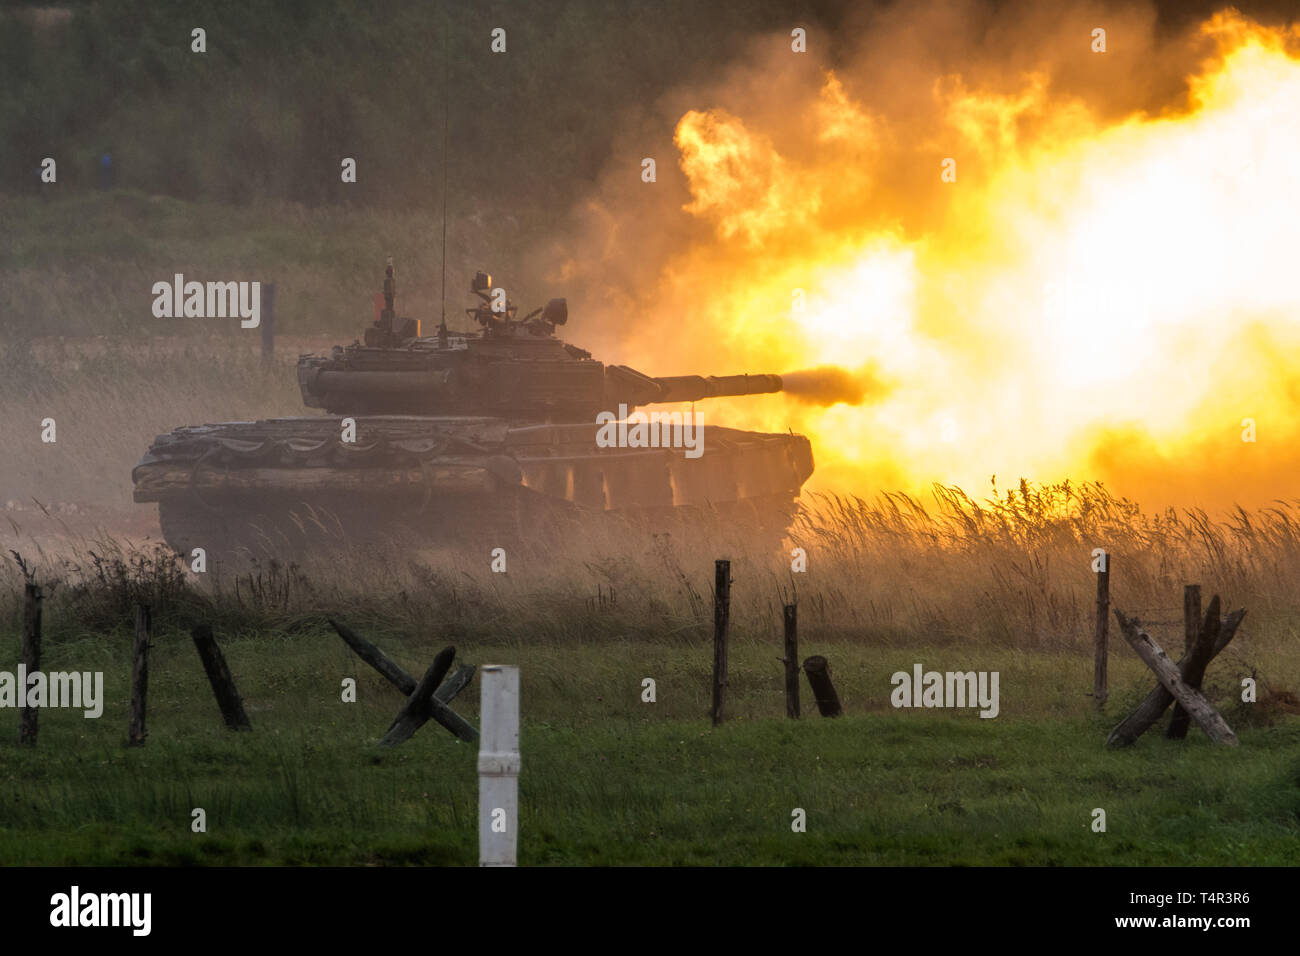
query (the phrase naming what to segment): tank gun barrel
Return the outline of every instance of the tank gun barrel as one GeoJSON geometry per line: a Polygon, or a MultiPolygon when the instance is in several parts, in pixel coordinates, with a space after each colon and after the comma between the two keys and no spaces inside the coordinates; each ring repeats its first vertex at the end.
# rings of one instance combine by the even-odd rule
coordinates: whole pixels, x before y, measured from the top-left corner
{"type": "Polygon", "coordinates": [[[612,408],[618,403],[634,406],[669,403],[692,402],[708,398],[769,393],[782,391],[784,386],[780,374],[747,374],[723,376],[702,376],[696,375],[651,377],[626,366],[612,365],[605,368],[606,386],[605,394],[607,407],[612,408]]]}
{"type": "Polygon", "coordinates": [[[668,376],[655,378],[663,390],[663,396],[654,400],[660,403],[687,402],[716,397],[749,395],[778,392],[784,388],[781,376],[774,374],[741,374],[725,376],[668,376]]]}

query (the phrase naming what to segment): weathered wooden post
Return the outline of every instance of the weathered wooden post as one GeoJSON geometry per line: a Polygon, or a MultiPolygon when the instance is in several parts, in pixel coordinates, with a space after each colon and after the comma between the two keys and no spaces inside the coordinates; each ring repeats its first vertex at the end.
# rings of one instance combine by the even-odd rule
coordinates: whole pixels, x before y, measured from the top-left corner
{"type": "MultiPolygon", "coordinates": [[[[1230,643],[1246,614],[1245,608],[1239,609],[1220,619],[1221,602],[1217,594],[1211,600],[1193,650],[1178,662],[1177,670],[1185,684],[1189,685],[1192,679],[1201,680],[1208,663],[1230,643]]],[[[1158,720],[1172,702],[1182,703],[1162,679],[1140,705],[1113,730],[1107,742],[1107,746],[1120,747],[1131,745],[1158,720]]],[[[1125,638],[1131,643],[1137,638],[1128,633],[1140,626],[1137,620],[1130,621],[1116,608],[1115,614],[1125,638]]],[[[1201,718],[1192,712],[1212,739],[1218,731],[1205,726],[1201,718]]],[[[1201,695],[1196,688],[1188,686],[1184,689],[1190,694],[1201,695]]]]}
{"type": "MultiPolygon", "coordinates": [[[[1231,729],[1200,691],[1187,683],[1184,672],[1190,669],[1192,661],[1186,658],[1179,664],[1175,664],[1141,626],[1137,619],[1131,621],[1116,612],[1122,634],[1156,676],[1169,696],[1161,707],[1161,712],[1171,699],[1181,704],[1214,742],[1237,746],[1239,741],[1231,729]]],[[[1213,643],[1208,639],[1198,642],[1196,656],[1204,656],[1206,664],[1214,655],[1213,643]]],[[[1117,745],[1127,742],[1119,737],[1122,728],[1116,728],[1108,744],[1117,745]]],[[[1216,599],[1212,605],[1217,616],[1219,603],[1216,599]]]]}
{"type": "Polygon", "coordinates": [[[251,724],[245,712],[232,675],[222,653],[213,636],[211,628],[207,625],[198,625],[192,629],[192,637],[226,724],[231,730],[251,730],[251,724]]]}
{"type": "Polygon", "coordinates": [[[1103,551],[1097,577],[1096,622],[1095,637],[1094,680],[1094,702],[1097,709],[1102,711],[1108,698],[1108,631],[1110,610],[1109,579],[1112,556],[1109,552],[1103,551]]]}
{"type": "MultiPolygon", "coordinates": [[[[1213,647],[1220,635],[1223,623],[1220,617],[1220,601],[1217,594],[1211,598],[1209,611],[1202,620],[1200,585],[1186,585],[1184,597],[1185,631],[1185,646],[1183,659],[1188,664],[1180,672],[1189,687],[1199,690],[1202,685],[1205,671],[1214,655],[1213,647]]],[[[1166,734],[1167,739],[1185,739],[1190,724],[1190,715],[1181,703],[1176,703],[1166,734]]]]}
{"type": "Polygon", "coordinates": [[[439,653],[418,684],[380,742],[380,746],[392,746],[408,740],[430,717],[434,706],[433,699],[436,690],[442,682],[455,657],[455,647],[448,647],[439,653]]]}
{"type": "Polygon", "coordinates": [[[137,605],[135,611],[135,637],[134,641],[131,692],[131,708],[128,741],[128,746],[143,746],[147,737],[146,722],[146,704],[148,680],[148,656],[152,633],[151,610],[148,605],[137,605]]]}
{"type": "Polygon", "coordinates": [[[408,697],[416,690],[417,684],[416,680],[388,657],[383,651],[347,626],[329,617],[328,622],[353,651],[393,684],[403,695],[408,697]]]}
{"type": "Polygon", "coordinates": [[[372,666],[408,699],[381,741],[382,746],[392,746],[410,738],[426,721],[432,719],[461,739],[471,743],[479,738],[478,732],[465,720],[447,706],[471,680],[476,670],[473,665],[463,665],[440,685],[429,676],[435,673],[439,680],[448,668],[455,653],[454,647],[447,648],[438,656],[422,682],[418,682],[378,647],[342,623],[327,618],[331,625],[355,653],[372,666]],[[431,687],[420,688],[430,683],[437,688],[430,693],[431,687]]]}
{"type": "Polygon", "coordinates": [[[824,717],[834,717],[842,715],[842,708],[832,683],[829,663],[825,657],[819,655],[810,657],[802,663],[815,697],[820,714],[824,717]]]}
{"type": "Polygon", "coordinates": [[[798,645],[797,632],[797,603],[783,606],[785,686],[787,717],[800,718],[798,645]]]}
{"type": "Polygon", "coordinates": [[[1190,654],[1198,641],[1202,622],[1201,593],[1200,586],[1196,584],[1189,584],[1184,587],[1184,654],[1190,654]]]}
{"type": "Polygon", "coordinates": [[[24,676],[18,688],[20,714],[19,745],[36,746],[38,730],[38,708],[27,708],[28,679],[40,670],[40,660],[43,594],[39,585],[30,580],[25,586],[24,605],[24,621],[22,645],[22,656],[24,676]]]}
{"type": "Polygon", "coordinates": [[[724,718],[725,690],[727,682],[727,646],[729,622],[730,585],[730,561],[718,558],[715,562],[714,613],[714,658],[713,681],[712,720],[714,726],[720,725],[724,718]]]}
{"type": "Polygon", "coordinates": [[[517,786],[521,763],[519,748],[519,670],[517,666],[485,665],[481,673],[481,712],[482,732],[478,759],[479,787],[479,838],[481,866],[515,866],[517,857],[518,797],[517,786]]]}
{"type": "Polygon", "coordinates": [[[275,282],[261,284],[261,352],[262,360],[265,365],[272,365],[274,360],[275,316],[274,307],[275,297],[275,282]]]}

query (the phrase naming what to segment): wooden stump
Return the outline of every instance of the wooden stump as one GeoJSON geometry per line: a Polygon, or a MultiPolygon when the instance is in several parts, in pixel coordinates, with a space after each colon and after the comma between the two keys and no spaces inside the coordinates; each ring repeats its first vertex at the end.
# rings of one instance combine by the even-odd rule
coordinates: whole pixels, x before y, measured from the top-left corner
{"type": "Polygon", "coordinates": [[[803,667],[813,691],[820,714],[824,717],[836,717],[842,714],[841,705],[832,683],[829,663],[824,656],[811,656],[803,662],[803,667]]]}

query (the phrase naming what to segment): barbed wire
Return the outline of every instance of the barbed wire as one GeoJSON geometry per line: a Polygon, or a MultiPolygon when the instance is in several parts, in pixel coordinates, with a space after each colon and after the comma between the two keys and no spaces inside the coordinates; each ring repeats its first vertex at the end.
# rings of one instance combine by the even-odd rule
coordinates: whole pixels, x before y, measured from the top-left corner
{"type": "MultiPolygon", "coordinates": [[[[1158,606],[1131,608],[1116,608],[1131,616],[1141,612],[1165,612],[1182,610],[1181,606],[1158,606]]],[[[1172,620],[1149,620],[1141,617],[1140,624],[1144,626],[1184,626],[1186,622],[1182,619],[1172,620]]],[[[1110,603],[1111,607],[1116,607],[1116,603],[1113,599],[1110,603]]]]}

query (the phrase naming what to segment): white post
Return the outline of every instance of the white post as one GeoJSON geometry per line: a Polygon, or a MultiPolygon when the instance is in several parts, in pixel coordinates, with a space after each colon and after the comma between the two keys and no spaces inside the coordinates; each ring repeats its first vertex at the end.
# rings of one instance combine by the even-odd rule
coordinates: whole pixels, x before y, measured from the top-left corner
{"type": "Polygon", "coordinates": [[[481,670],[481,734],[478,768],[480,780],[479,803],[480,866],[516,866],[518,811],[517,780],[521,764],[519,749],[519,670],[517,666],[485,665],[481,670]]]}

